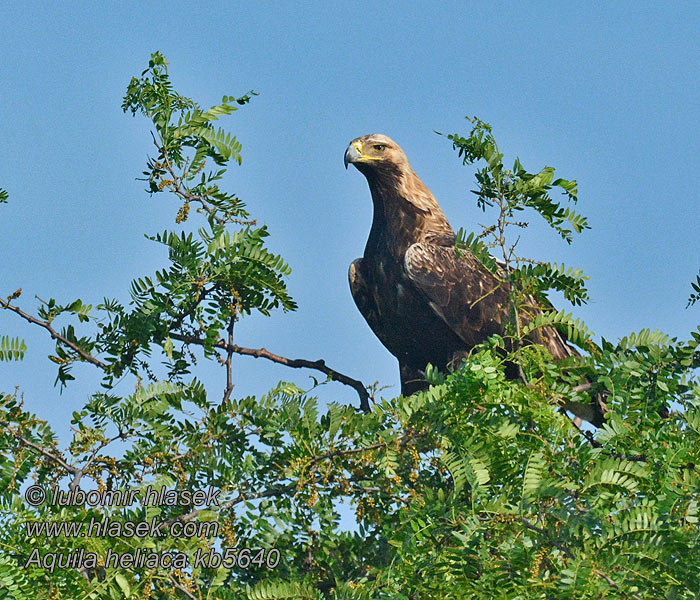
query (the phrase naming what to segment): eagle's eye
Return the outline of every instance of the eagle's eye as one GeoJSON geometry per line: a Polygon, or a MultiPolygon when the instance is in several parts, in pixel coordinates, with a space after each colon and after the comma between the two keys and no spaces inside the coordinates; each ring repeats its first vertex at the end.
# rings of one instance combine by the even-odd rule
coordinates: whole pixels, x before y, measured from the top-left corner
{"type": "Polygon", "coordinates": [[[373,148],[377,151],[382,151],[385,149],[385,145],[378,144],[373,146],[373,148]]]}

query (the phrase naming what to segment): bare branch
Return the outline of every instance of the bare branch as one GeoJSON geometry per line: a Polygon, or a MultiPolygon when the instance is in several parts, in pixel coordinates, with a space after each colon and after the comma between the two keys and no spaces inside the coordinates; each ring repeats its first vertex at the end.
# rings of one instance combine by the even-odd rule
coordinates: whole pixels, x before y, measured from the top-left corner
{"type": "MultiPolygon", "coordinates": [[[[219,340],[212,345],[225,351],[258,358],[263,358],[293,368],[307,368],[319,371],[327,375],[331,380],[339,382],[354,388],[360,398],[360,409],[366,413],[370,413],[369,394],[363,383],[328,367],[323,359],[312,361],[304,359],[291,359],[269,352],[266,348],[254,349],[242,347],[235,344],[229,344],[221,340],[219,340]]],[[[171,333],[170,337],[188,344],[204,346],[206,342],[195,336],[171,333]]]]}
{"type": "Polygon", "coordinates": [[[234,353],[232,349],[233,345],[233,332],[235,321],[235,317],[231,317],[227,330],[228,332],[228,340],[227,355],[225,363],[226,367],[227,382],[223,400],[223,402],[228,402],[234,387],[233,378],[232,357],[234,353]]]}

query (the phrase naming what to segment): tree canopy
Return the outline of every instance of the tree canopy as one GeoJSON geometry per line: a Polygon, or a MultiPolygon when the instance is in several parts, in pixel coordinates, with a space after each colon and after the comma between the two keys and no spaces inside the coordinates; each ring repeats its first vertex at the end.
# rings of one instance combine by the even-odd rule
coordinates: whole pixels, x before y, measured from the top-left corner
{"type": "MultiPolygon", "coordinates": [[[[431,389],[409,397],[389,398],[324,361],[286,358],[262,347],[248,348],[237,345],[235,324],[253,314],[297,308],[286,287],[289,265],[266,247],[268,231],[249,214],[242,200],[219,186],[230,162],[240,162],[241,145],[215,122],[252,102],[255,93],[227,97],[207,110],[174,90],[163,55],[154,53],[142,75],[131,80],[121,108],[150,122],[153,150],[142,176],[148,193],[173,199],[174,228],[147,237],[168,249],[168,264],[153,274],[134,278],[128,302],[48,299],[31,311],[20,289],[0,298],[2,313],[43,329],[55,342],[56,385],[70,387],[75,363],[89,363],[102,373],[102,385],[72,414],[72,440],[58,440],[46,416],[25,411],[20,391],[0,390],[0,596],[15,599],[187,598],[191,599],[560,598],[698,598],[700,571],[698,504],[700,489],[700,327],[683,341],[646,329],[615,341],[595,337],[571,312],[550,310],[526,327],[559,326],[586,353],[583,359],[555,362],[543,347],[528,343],[516,309],[505,339],[496,335],[475,350],[454,373],[427,368],[431,389]],[[261,397],[237,397],[232,362],[239,355],[265,358],[286,367],[305,368],[358,391],[357,406],[318,402],[313,390],[279,380],[261,397]],[[607,411],[602,428],[580,427],[561,406],[590,399],[591,394],[604,394],[607,411]],[[224,390],[207,388],[196,375],[201,358],[220,363],[224,390]],[[518,365],[519,380],[505,378],[507,364],[518,365]],[[340,526],[347,513],[355,514],[354,527],[340,526]],[[134,501],[115,495],[135,490],[134,501]],[[183,229],[196,218],[197,232],[183,229]]],[[[474,117],[469,133],[446,136],[465,164],[478,164],[476,202],[494,221],[473,233],[462,232],[454,252],[469,250],[495,272],[493,253],[502,254],[515,306],[555,291],[575,306],[588,300],[584,274],[578,268],[521,257],[511,234],[539,214],[568,244],[589,225],[572,207],[577,199],[576,181],[556,178],[550,166],[530,174],[518,160],[508,170],[489,125],[474,117]]],[[[21,361],[27,346],[5,318],[0,343],[0,361],[21,361]]],[[[699,278],[687,303],[698,302],[699,278]]],[[[0,189],[0,204],[10,195],[0,189]]]]}

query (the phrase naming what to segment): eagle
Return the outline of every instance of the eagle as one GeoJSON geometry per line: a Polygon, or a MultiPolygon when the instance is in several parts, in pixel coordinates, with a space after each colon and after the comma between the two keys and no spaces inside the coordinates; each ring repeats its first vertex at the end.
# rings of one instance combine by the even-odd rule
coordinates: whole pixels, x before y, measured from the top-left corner
{"type": "MultiPolygon", "coordinates": [[[[349,269],[350,290],[357,307],[376,336],[399,363],[402,395],[407,396],[428,387],[424,372],[429,363],[443,371],[458,366],[471,349],[495,334],[503,335],[513,307],[508,288],[468,250],[455,250],[456,235],[433,195],[412,169],[404,152],[391,138],[380,134],[368,134],[351,141],[344,155],[345,168],[353,164],[367,179],[373,203],[373,220],[363,256],[353,261],[349,269]]],[[[549,327],[532,331],[529,340],[546,346],[556,360],[579,355],[561,332],[549,327]]],[[[583,405],[575,403],[565,406],[579,417],[598,425],[602,423],[602,410],[599,402],[583,405]]]]}

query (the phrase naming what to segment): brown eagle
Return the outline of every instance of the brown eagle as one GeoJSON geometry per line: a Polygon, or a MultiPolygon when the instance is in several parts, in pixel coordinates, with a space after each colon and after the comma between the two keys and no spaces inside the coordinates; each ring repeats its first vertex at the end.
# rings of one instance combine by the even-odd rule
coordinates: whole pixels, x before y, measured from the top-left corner
{"type": "MultiPolygon", "coordinates": [[[[433,195],[412,169],[403,150],[388,136],[371,133],[353,140],[345,151],[345,167],[352,163],[368,180],[374,208],[373,220],[363,257],[352,262],[349,271],[350,287],[355,303],[372,330],[382,343],[399,361],[402,394],[406,396],[426,388],[424,370],[429,363],[443,371],[455,365],[475,346],[494,334],[502,335],[512,309],[508,289],[468,251],[455,251],[455,233],[433,195]]],[[[545,345],[556,359],[579,355],[559,331],[544,327],[530,335],[533,342],[545,345]]],[[[598,424],[603,420],[596,402],[590,406],[566,405],[580,417],[598,424]]]]}

